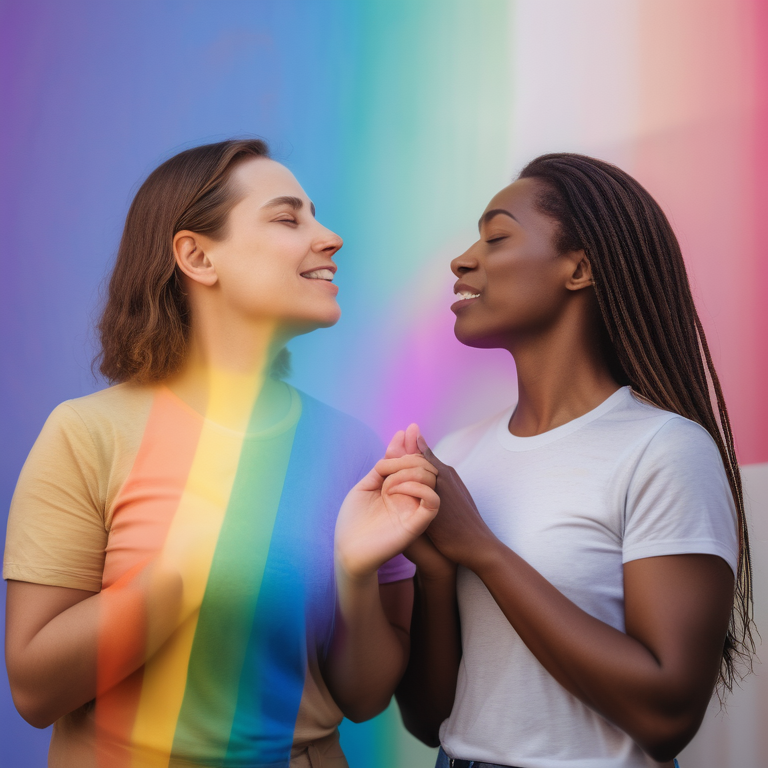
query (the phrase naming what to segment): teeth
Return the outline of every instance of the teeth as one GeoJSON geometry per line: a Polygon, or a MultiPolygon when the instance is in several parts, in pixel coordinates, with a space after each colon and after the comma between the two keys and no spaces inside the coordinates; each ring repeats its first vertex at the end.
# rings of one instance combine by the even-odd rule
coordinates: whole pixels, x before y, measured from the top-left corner
{"type": "Polygon", "coordinates": [[[319,279],[323,280],[332,281],[335,274],[329,269],[325,268],[323,269],[319,269],[311,272],[305,273],[302,276],[309,279],[319,279]]]}
{"type": "Polygon", "coordinates": [[[480,293],[474,294],[467,292],[460,292],[456,294],[461,300],[470,299],[479,297],[480,293]]]}

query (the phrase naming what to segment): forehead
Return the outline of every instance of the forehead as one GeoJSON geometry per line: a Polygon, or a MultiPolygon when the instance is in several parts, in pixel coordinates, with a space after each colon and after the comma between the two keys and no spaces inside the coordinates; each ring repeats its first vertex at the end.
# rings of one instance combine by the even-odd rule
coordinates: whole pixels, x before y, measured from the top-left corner
{"type": "Polygon", "coordinates": [[[245,197],[258,204],[277,197],[290,196],[306,199],[306,195],[303,189],[292,173],[283,165],[269,158],[255,157],[244,161],[233,171],[232,180],[245,197]]]}
{"type": "Polygon", "coordinates": [[[536,200],[541,190],[541,186],[535,179],[529,178],[517,180],[497,193],[486,207],[486,211],[497,209],[507,210],[519,219],[519,214],[537,213],[536,208],[536,200]]]}

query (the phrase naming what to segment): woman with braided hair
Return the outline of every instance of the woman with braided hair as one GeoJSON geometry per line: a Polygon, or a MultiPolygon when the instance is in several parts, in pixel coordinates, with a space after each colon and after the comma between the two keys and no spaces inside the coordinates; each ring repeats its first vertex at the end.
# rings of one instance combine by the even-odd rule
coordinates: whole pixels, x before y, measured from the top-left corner
{"type": "Polygon", "coordinates": [[[518,404],[489,420],[447,436],[432,453],[414,427],[399,440],[399,453],[421,452],[437,467],[441,512],[405,554],[417,564],[411,658],[397,695],[407,727],[426,743],[442,746],[437,766],[516,766],[520,768],[642,768],[669,765],[698,730],[714,690],[731,689],[738,663],[751,655],[751,576],[748,538],[739,472],[725,403],[691,293],[679,245],[661,208],[638,182],[611,164],[576,154],[549,154],[528,163],[516,181],[493,197],[479,221],[480,239],[454,261],[456,338],[474,348],[506,348],[515,358],[519,389],[518,404]]]}

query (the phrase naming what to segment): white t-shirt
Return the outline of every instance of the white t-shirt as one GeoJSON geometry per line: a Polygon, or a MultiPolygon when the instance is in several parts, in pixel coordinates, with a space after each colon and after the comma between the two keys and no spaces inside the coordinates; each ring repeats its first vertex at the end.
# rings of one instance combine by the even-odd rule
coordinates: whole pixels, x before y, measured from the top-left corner
{"type": "MultiPolygon", "coordinates": [[[[507,430],[513,407],[491,420],[453,433],[440,442],[435,451],[441,460],[455,467],[476,502],[478,510],[495,535],[587,613],[624,632],[623,562],[649,557],[687,553],[704,553],[722,556],[735,572],[738,556],[736,513],[722,461],[712,437],[698,424],[638,400],[626,386],[587,414],[546,433],[521,439],[507,430]]],[[[527,648],[476,574],[461,567],[457,576],[463,650],[454,709],[440,728],[441,742],[448,756],[529,768],[646,768],[659,765],[640,750],[630,737],[561,687],[527,648]]]]}

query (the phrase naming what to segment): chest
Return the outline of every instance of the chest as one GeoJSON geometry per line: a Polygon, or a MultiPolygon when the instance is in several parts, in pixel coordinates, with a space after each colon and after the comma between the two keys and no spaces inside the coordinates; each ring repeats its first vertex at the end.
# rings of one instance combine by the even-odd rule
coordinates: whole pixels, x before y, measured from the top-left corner
{"type": "Polygon", "coordinates": [[[622,545],[625,522],[626,495],[629,477],[621,462],[611,461],[604,451],[593,451],[583,448],[579,450],[512,452],[501,450],[468,457],[456,467],[473,497],[480,513],[495,535],[562,591],[582,605],[595,591],[606,590],[619,596],[622,590],[622,545]]]}
{"type": "Polygon", "coordinates": [[[203,430],[192,447],[182,444],[171,433],[142,447],[114,505],[107,547],[103,582],[106,587],[136,565],[160,557],[183,575],[185,610],[193,612],[214,604],[217,621],[235,624],[259,602],[269,601],[271,615],[296,611],[311,622],[325,626],[334,613],[333,538],[337,512],[353,480],[337,446],[300,422],[295,428],[266,440],[244,440],[203,430]]]}

